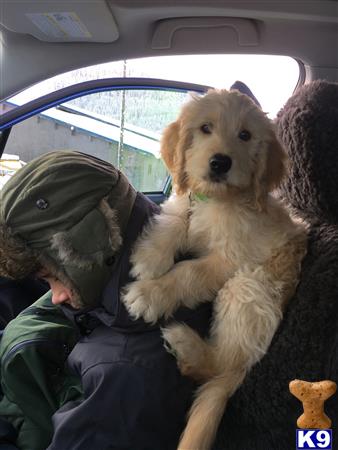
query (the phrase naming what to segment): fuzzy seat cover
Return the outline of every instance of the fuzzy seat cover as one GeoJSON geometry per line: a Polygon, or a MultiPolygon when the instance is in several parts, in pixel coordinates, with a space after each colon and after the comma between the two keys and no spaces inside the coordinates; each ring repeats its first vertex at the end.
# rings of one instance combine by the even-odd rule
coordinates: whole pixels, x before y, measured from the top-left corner
{"type": "MultiPolygon", "coordinates": [[[[338,383],[338,84],[316,81],[299,89],[280,112],[277,119],[278,133],[286,148],[290,161],[290,175],[280,189],[280,194],[298,215],[309,223],[308,253],[303,261],[300,281],[296,292],[288,306],[281,324],[265,357],[249,373],[244,383],[229,402],[213,450],[287,450],[296,448],[296,421],[302,412],[302,404],[289,393],[288,383],[295,378],[311,381],[330,379],[338,383]]],[[[333,448],[338,450],[338,393],[325,403],[325,411],[332,420],[333,438],[333,448]]]]}

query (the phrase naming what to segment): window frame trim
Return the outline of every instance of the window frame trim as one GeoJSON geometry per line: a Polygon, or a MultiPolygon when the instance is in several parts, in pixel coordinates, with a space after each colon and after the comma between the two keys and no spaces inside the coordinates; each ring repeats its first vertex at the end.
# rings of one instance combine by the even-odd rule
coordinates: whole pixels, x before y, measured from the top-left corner
{"type": "Polygon", "coordinates": [[[164,90],[180,92],[187,92],[191,91],[203,94],[212,87],[198,84],[159,79],[151,78],[129,78],[112,78],[93,80],[75,84],[40,97],[15,108],[0,116],[0,131],[2,131],[49,109],[71,100],[84,96],[100,92],[119,90],[164,90]]]}

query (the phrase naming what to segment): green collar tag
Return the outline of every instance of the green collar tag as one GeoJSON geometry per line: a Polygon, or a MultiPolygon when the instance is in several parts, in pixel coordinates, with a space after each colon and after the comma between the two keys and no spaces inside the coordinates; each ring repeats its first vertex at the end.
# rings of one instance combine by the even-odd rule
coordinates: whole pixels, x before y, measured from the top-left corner
{"type": "Polygon", "coordinates": [[[202,201],[204,202],[208,200],[208,197],[206,195],[199,193],[196,193],[192,194],[192,199],[198,201],[202,201]]]}

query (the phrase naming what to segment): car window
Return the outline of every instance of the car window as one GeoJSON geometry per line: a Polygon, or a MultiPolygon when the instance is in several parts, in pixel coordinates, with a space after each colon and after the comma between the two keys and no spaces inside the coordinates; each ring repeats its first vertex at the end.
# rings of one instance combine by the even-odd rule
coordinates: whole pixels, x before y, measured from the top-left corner
{"type": "MultiPolygon", "coordinates": [[[[29,88],[14,97],[14,102],[19,105],[52,91],[84,81],[115,77],[140,77],[155,78],[193,83],[210,86],[217,88],[229,88],[237,79],[248,85],[260,102],[264,111],[273,119],[281,107],[292,94],[298,82],[301,78],[301,71],[302,67],[297,61],[290,57],[277,55],[237,55],[217,54],[215,55],[185,55],[152,57],[118,61],[82,68],[59,75],[29,88]]],[[[0,103],[0,114],[2,109],[0,103]]]]}
{"type": "MultiPolygon", "coordinates": [[[[58,149],[71,149],[90,154],[110,162],[125,173],[136,189],[143,192],[163,192],[168,175],[167,171],[160,157],[160,139],[163,128],[169,123],[175,120],[182,105],[186,101],[190,94],[186,92],[156,89],[118,89],[85,95],[48,109],[13,126],[6,145],[5,151],[23,164],[46,152],[58,149]]],[[[16,106],[13,101],[7,101],[5,106],[7,112],[16,106]]],[[[3,184],[13,172],[1,172],[3,184]]],[[[7,167],[8,163],[5,155],[0,163],[7,167]]]]}
{"type": "Polygon", "coordinates": [[[25,162],[21,161],[18,155],[15,155],[4,153],[1,158],[0,161],[0,189],[17,170],[24,166],[25,162]]]}
{"type": "MultiPolygon", "coordinates": [[[[188,97],[186,92],[163,89],[142,89],[122,89],[108,90],[75,98],[27,119],[13,126],[4,151],[14,156],[24,163],[45,152],[57,149],[72,149],[95,155],[112,163],[126,174],[135,188],[143,192],[162,192],[167,184],[168,174],[159,154],[160,137],[164,127],[176,118],[181,107],[188,97]]],[[[228,88],[238,79],[246,83],[258,98],[264,110],[272,119],[292,94],[300,77],[300,65],[290,57],[259,55],[183,55],[179,56],[156,57],[114,62],[75,70],[44,81],[1,103],[0,110],[4,117],[7,112],[23,105],[32,100],[60,89],[88,80],[99,80],[114,76],[128,80],[132,77],[149,77],[197,83],[218,88],[228,88]]],[[[12,172],[2,176],[2,184],[11,176],[12,172]]]]}

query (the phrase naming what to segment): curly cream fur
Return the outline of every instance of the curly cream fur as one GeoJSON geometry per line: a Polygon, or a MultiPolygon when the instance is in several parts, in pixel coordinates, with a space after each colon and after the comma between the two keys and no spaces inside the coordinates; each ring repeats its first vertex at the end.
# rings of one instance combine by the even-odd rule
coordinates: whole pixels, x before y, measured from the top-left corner
{"type": "Polygon", "coordinates": [[[266,352],[281,320],[284,307],[297,285],[301,262],[306,250],[306,231],[303,225],[294,221],[280,203],[269,194],[279,183],[286,171],[285,154],[275,135],[272,123],[247,97],[236,92],[210,91],[205,97],[194,99],[184,107],[177,121],[166,129],[162,142],[163,156],[173,176],[176,193],[162,208],[162,214],[158,216],[136,245],[132,257],[133,273],[140,279],[129,286],[124,296],[125,304],[132,315],[154,323],[161,315],[170,316],[181,303],[193,309],[199,302],[214,300],[214,314],[210,338],[204,342],[194,331],[183,325],[177,324],[162,330],[167,346],[175,355],[182,373],[204,383],[199,389],[189,415],[189,419],[179,446],[180,450],[206,450],[210,449],[228,399],[235,392],[249,370],[266,352]],[[215,183],[210,174],[209,160],[216,154],[226,154],[232,159],[232,166],[226,175],[215,183]],[[198,258],[174,264],[175,254],[184,251],[193,252],[198,258]],[[252,138],[244,142],[238,137],[242,129],[250,131],[252,138]],[[194,200],[194,193],[205,194],[207,201],[194,200]],[[203,134],[201,127],[204,123],[210,125],[211,133],[203,134]]]}

